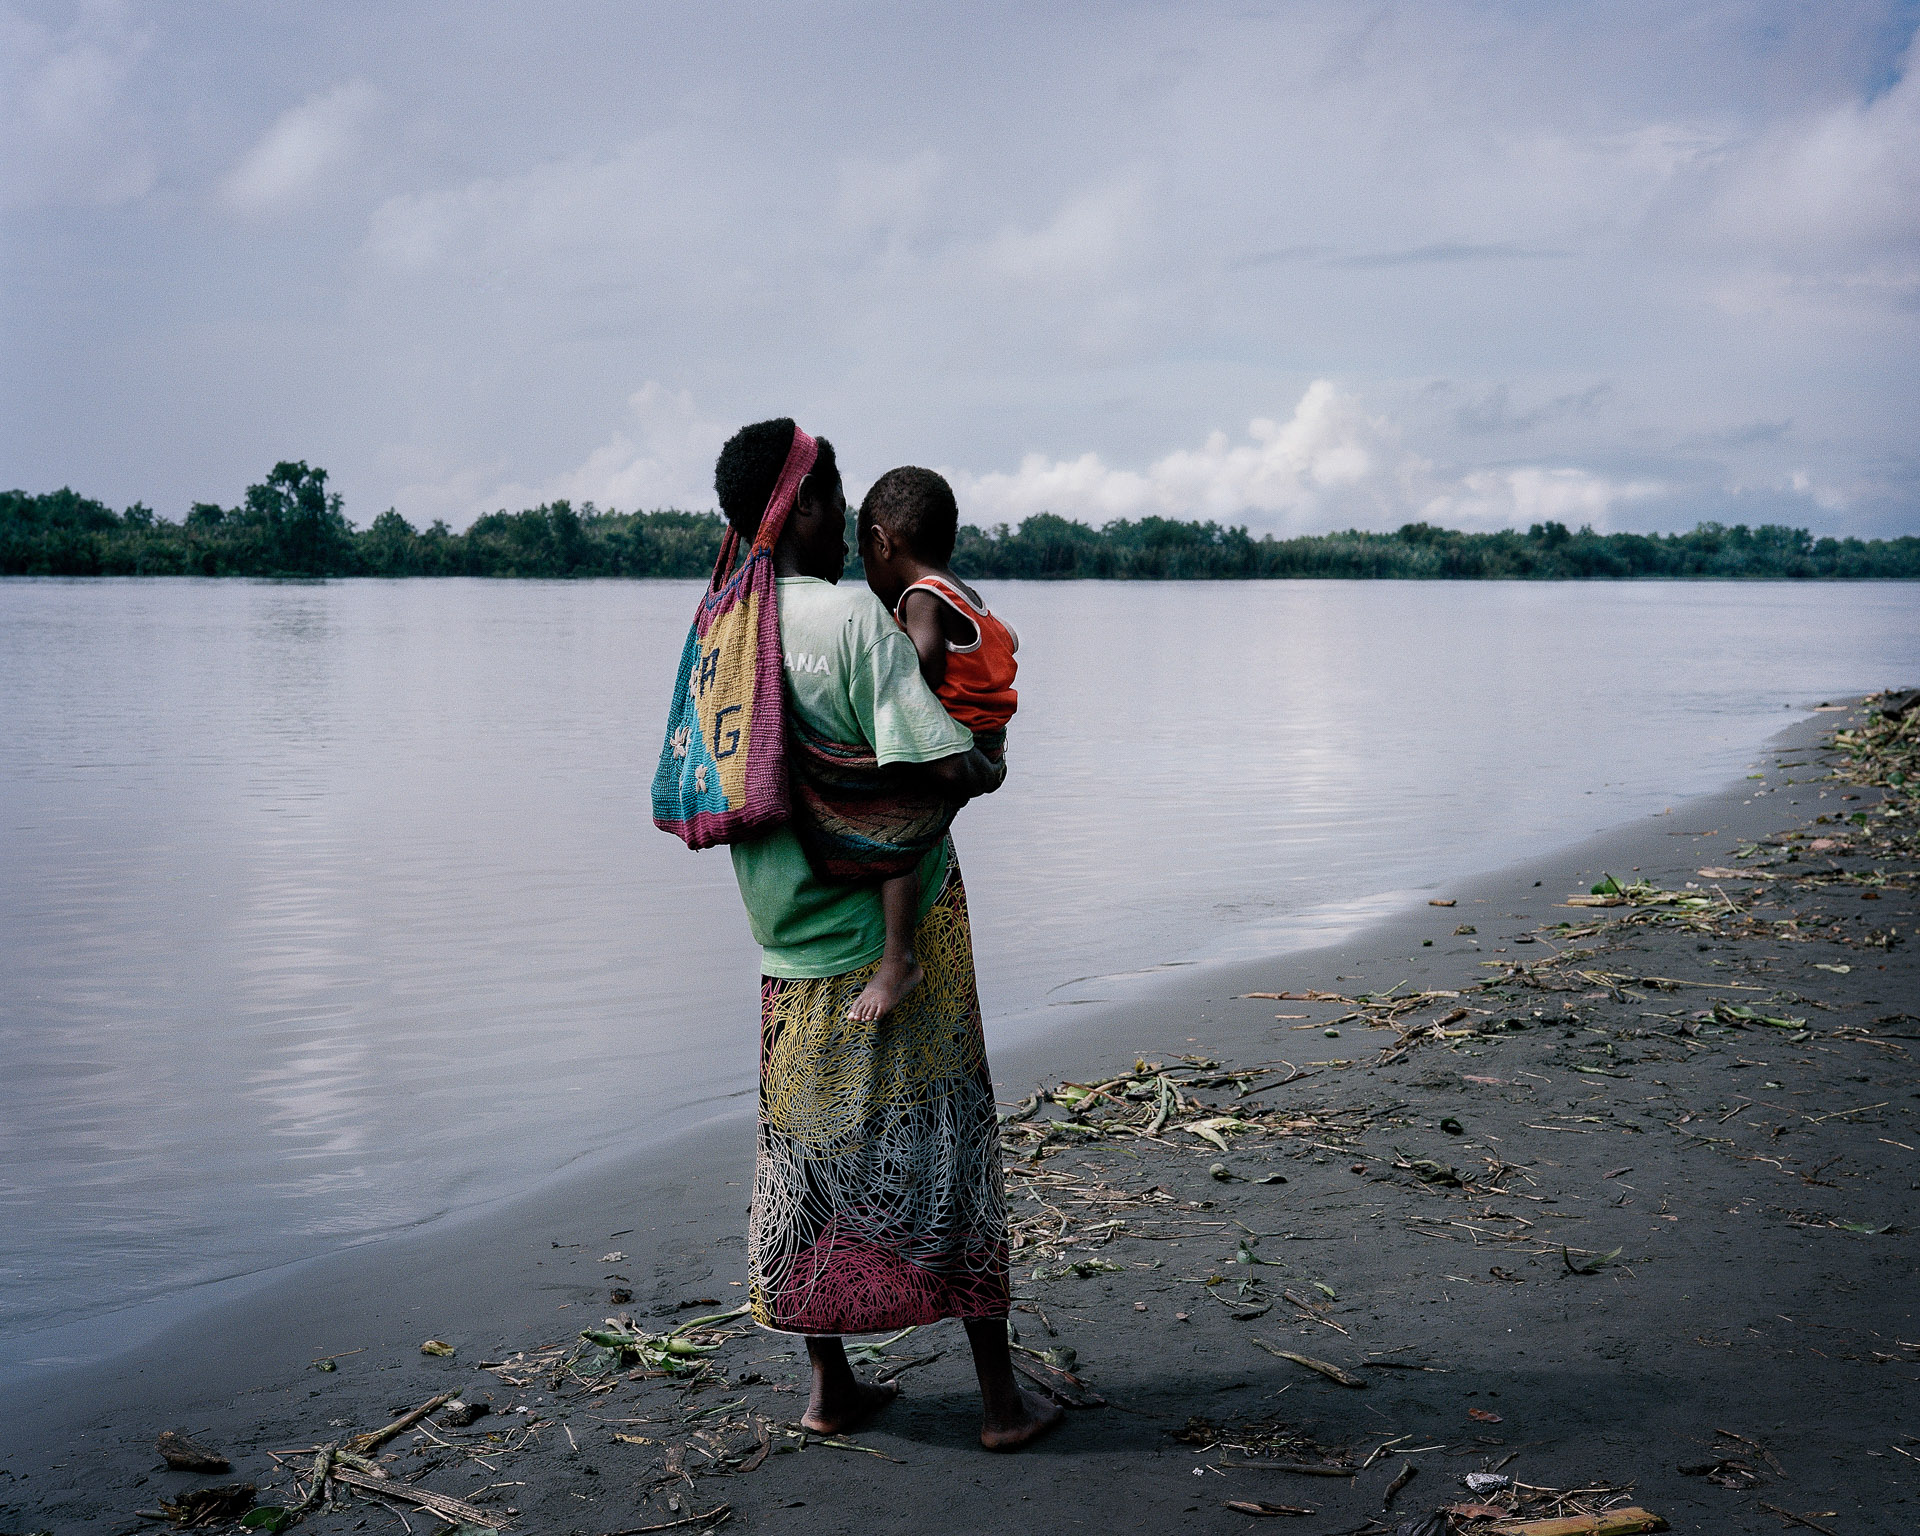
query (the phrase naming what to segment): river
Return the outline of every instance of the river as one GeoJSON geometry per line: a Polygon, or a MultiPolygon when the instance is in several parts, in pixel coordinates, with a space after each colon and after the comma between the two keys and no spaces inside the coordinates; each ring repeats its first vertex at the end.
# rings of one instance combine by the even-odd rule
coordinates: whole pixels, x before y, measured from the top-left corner
{"type": "MultiPolygon", "coordinates": [[[[651,827],[646,799],[675,662],[699,584],[678,582],[3,580],[0,601],[0,1336],[16,1337],[414,1225],[671,1130],[753,1091],[757,963],[723,851],[696,856],[651,827]]],[[[1737,778],[1794,709],[1920,678],[1920,584],[1094,583],[983,585],[1024,641],[1007,788],[964,811],[955,833],[970,890],[990,1040],[1030,1030],[1148,970],[1315,944],[1460,877],[1575,840],[1737,778]]]]}

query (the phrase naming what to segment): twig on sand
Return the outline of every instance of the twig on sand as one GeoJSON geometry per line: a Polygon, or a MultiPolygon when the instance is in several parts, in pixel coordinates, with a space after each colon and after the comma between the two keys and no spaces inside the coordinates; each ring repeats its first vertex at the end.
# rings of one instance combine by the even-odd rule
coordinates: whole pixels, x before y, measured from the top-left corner
{"type": "Polygon", "coordinates": [[[332,1479],[379,1497],[414,1504],[457,1521],[481,1525],[498,1530],[508,1523],[504,1516],[486,1511],[456,1498],[401,1484],[387,1477],[370,1475],[336,1464],[331,1471],[332,1479]]]}
{"type": "Polygon", "coordinates": [[[1838,1536],[1832,1529],[1805,1516],[1795,1514],[1785,1509],[1763,1501],[1757,1501],[1758,1506],[1786,1521],[1813,1529],[1825,1536],[1838,1536]]]}
{"type": "Polygon", "coordinates": [[[803,1436],[804,1444],[815,1445],[844,1450],[864,1453],[902,1466],[907,1464],[903,1459],[891,1456],[875,1448],[836,1438],[823,1437],[809,1433],[803,1436]]]}
{"type": "Polygon", "coordinates": [[[1333,1364],[1294,1352],[1280,1349],[1257,1337],[1250,1336],[1253,1343],[1269,1353],[1300,1365],[1344,1386],[1355,1388],[1363,1388],[1367,1385],[1366,1381],[1333,1364]]]}
{"type": "Polygon", "coordinates": [[[1013,1368],[1055,1402],[1065,1407],[1076,1408],[1107,1406],[1106,1400],[1073,1374],[1040,1362],[1032,1362],[1016,1354],[1012,1358],[1013,1368]]]}
{"type": "Polygon", "coordinates": [[[448,1392],[436,1396],[400,1417],[381,1429],[352,1437],[348,1444],[362,1453],[375,1449],[390,1439],[410,1428],[456,1397],[456,1393],[448,1392]]]}
{"type": "Polygon", "coordinates": [[[703,1514],[697,1514],[662,1523],[626,1528],[605,1534],[605,1536],[645,1536],[650,1533],[710,1522],[720,1523],[731,1517],[730,1505],[723,1503],[703,1514]]]}

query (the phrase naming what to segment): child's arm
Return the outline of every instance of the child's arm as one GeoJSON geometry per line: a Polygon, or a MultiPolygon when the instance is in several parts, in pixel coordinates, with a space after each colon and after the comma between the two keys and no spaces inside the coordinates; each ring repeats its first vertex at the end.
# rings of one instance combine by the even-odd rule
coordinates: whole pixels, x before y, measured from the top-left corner
{"type": "Polygon", "coordinates": [[[918,654],[921,675],[930,688],[937,689],[944,679],[947,662],[947,649],[940,610],[944,606],[939,598],[923,588],[909,591],[900,605],[900,619],[918,654]]]}

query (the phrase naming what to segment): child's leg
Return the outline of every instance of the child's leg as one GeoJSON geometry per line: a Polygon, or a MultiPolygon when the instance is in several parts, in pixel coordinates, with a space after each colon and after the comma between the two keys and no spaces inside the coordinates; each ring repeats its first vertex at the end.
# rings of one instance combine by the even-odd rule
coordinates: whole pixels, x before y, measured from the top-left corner
{"type": "Polygon", "coordinates": [[[919,894],[918,871],[914,870],[886,881],[879,887],[885,927],[885,949],[877,971],[851,1006],[848,1017],[862,1022],[880,1018],[923,981],[924,974],[911,949],[919,894]]]}

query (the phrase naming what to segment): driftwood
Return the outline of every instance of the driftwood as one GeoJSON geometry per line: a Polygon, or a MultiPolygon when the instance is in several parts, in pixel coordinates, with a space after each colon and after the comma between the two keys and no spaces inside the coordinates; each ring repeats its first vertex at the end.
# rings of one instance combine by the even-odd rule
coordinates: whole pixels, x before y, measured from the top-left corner
{"type": "Polygon", "coordinates": [[[1257,1337],[1250,1336],[1253,1343],[1269,1353],[1300,1365],[1342,1385],[1353,1388],[1366,1388],[1367,1382],[1340,1367],[1319,1359],[1291,1351],[1280,1349],[1257,1337]]]}
{"type": "Polygon", "coordinates": [[[166,1517],[181,1526],[196,1527],[220,1524],[236,1519],[254,1504],[256,1489],[250,1482],[199,1487],[182,1493],[172,1498],[162,1497],[158,1502],[166,1517]]]}
{"type": "Polygon", "coordinates": [[[1086,1408],[1106,1405],[1106,1400],[1075,1375],[1043,1362],[1034,1361],[1015,1354],[1012,1359],[1013,1368],[1055,1403],[1070,1408],[1086,1408]]]}
{"type": "Polygon", "coordinates": [[[390,1439],[410,1428],[441,1407],[455,1399],[456,1393],[449,1392],[438,1395],[379,1430],[352,1437],[346,1444],[363,1453],[375,1449],[390,1439]]]}
{"type": "Polygon", "coordinates": [[[1590,1515],[1507,1522],[1492,1527],[1493,1536],[1631,1536],[1635,1533],[1665,1530],[1668,1524],[1663,1518],[1639,1507],[1628,1507],[1590,1515]]]}
{"type": "Polygon", "coordinates": [[[458,1499],[405,1485],[389,1478],[373,1476],[335,1464],[331,1476],[339,1482],[379,1497],[414,1504],[457,1521],[485,1526],[496,1530],[504,1528],[507,1523],[506,1517],[482,1509],[458,1499]]]}
{"type": "Polygon", "coordinates": [[[229,1459],[224,1455],[179,1431],[165,1430],[157,1436],[156,1449],[171,1469],[210,1474],[226,1473],[231,1470],[229,1459]]]}

